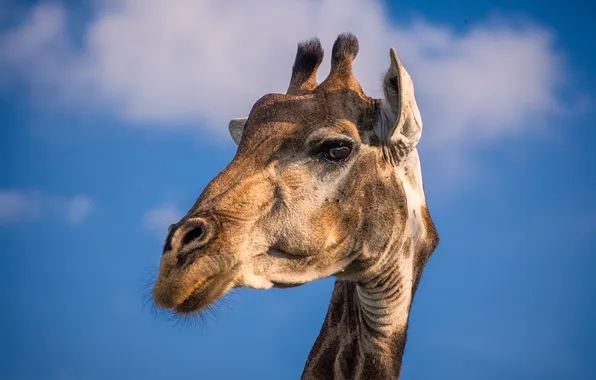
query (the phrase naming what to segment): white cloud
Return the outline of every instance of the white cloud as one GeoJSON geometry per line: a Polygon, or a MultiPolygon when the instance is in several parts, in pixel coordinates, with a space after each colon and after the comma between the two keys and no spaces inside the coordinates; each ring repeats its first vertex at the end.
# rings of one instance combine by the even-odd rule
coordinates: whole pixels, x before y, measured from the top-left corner
{"type": "Polygon", "coordinates": [[[0,190],[0,224],[18,220],[37,218],[39,215],[38,209],[28,201],[28,197],[21,193],[14,191],[0,190]]]}
{"type": "Polygon", "coordinates": [[[81,32],[82,40],[76,48],[67,31],[70,14],[62,6],[42,4],[32,9],[27,19],[1,38],[0,71],[4,70],[4,80],[26,80],[33,92],[46,102],[48,98],[65,106],[109,109],[127,120],[163,128],[200,125],[217,135],[227,135],[226,122],[233,117],[246,115],[255,101],[265,93],[286,91],[297,41],[319,36],[327,50],[327,57],[320,71],[320,80],[328,73],[330,48],[338,33],[352,31],[360,40],[360,53],[354,65],[355,74],[370,96],[381,96],[380,80],[388,64],[388,49],[395,46],[413,77],[426,128],[424,142],[442,155],[441,161],[463,161],[458,155],[443,156],[462,147],[490,142],[528,131],[531,126],[547,124],[529,122],[546,119],[566,108],[556,93],[568,80],[561,55],[554,48],[552,36],[547,30],[532,23],[494,19],[463,32],[417,19],[404,23],[391,19],[379,1],[361,0],[280,1],[274,0],[247,1],[187,0],[126,0],[97,6],[94,16],[81,32]]]}
{"type": "Polygon", "coordinates": [[[168,226],[178,221],[182,217],[183,213],[175,207],[168,205],[163,205],[147,211],[143,217],[143,223],[146,228],[160,234],[160,236],[163,235],[164,231],[167,231],[168,226]]]}
{"type": "Polygon", "coordinates": [[[47,195],[37,191],[24,191],[0,189],[0,224],[5,224],[13,222],[32,221],[47,217],[52,218],[59,218],[76,224],[84,221],[94,209],[94,203],[89,197],[85,196],[63,197],[47,195]]]}
{"type": "Polygon", "coordinates": [[[91,199],[87,197],[81,196],[76,196],[67,200],[66,206],[67,205],[66,213],[68,220],[77,223],[81,222],[86,219],[89,214],[94,210],[94,205],[91,199]]]}

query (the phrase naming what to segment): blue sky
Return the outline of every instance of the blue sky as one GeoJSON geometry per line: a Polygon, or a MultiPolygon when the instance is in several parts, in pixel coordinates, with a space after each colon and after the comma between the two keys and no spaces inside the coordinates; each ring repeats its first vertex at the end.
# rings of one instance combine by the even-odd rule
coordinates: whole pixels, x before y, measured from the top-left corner
{"type": "Polygon", "coordinates": [[[0,302],[0,379],[168,379],[182,376],[203,379],[298,378],[325,314],[334,279],[328,279],[290,290],[238,290],[201,323],[179,325],[145,307],[147,285],[157,268],[167,224],[186,212],[208,182],[231,161],[235,148],[227,133],[227,120],[247,114],[253,102],[266,92],[284,92],[297,41],[319,34],[328,52],[335,34],[353,30],[362,47],[354,69],[366,92],[377,97],[390,46],[395,46],[413,76],[425,126],[420,151],[428,203],[442,241],[427,267],[413,305],[402,379],[595,379],[596,245],[596,112],[594,108],[596,53],[592,47],[594,6],[582,2],[496,1],[462,1],[456,8],[441,1],[370,2],[365,0],[304,2],[235,2],[225,7],[215,1],[146,2],[125,0],[122,5],[68,2],[0,2],[0,174],[0,302]]]}

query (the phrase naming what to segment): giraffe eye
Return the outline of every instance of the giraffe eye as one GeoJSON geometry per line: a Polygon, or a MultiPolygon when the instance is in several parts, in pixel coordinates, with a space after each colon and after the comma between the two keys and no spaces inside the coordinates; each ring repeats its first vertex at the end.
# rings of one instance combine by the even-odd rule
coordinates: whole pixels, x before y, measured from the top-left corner
{"type": "Polygon", "coordinates": [[[347,160],[350,156],[352,152],[352,148],[347,142],[341,141],[333,141],[324,143],[321,149],[322,156],[327,160],[333,162],[341,162],[347,160]]]}

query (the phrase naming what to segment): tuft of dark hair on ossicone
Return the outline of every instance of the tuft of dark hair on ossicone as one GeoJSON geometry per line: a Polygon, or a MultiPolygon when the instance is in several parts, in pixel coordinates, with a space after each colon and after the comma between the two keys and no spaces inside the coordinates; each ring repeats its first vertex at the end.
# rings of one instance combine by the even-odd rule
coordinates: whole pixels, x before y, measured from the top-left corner
{"type": "Polygon", "coordinates": [[[359,51],[359,44],[357,38],[353,34],[349,33],[344,33],[339,35],[335,42],[333,46],[332,53],[332,66],[341,65],[345,63],[350,63],[354,60],[357,55],[359,51]]]}
{"type": "Polygon", "coordinates": [[[302,71],[309,73],[309,74],[316,70],[323,60],[324,52],[320,41],[317,37],[298,44],[297,52],[293,68],[293,72],[302,71]]]}
{"type": "Polygon", "coordinates": [[[315,89],[318,84],[316,78],[317,70],[323,59],[324,53],[320,40],[317,37],[298,44],[295,60],[292,70],[291,80],[287,92],[290,95],[301,95],[315,89]]]}

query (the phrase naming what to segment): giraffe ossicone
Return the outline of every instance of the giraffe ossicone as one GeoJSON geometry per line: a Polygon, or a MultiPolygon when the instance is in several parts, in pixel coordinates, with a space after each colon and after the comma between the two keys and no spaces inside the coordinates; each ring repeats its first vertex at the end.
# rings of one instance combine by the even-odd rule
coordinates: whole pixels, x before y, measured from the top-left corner
{"type": "Polygon", "coordinates": [[[316,72],[323,58],[323,48],[317,38],[299,44],[287,94],[267,94],[255,103],[247,118],[232,119],[228,130],[239,147],[231,163],[211,181],[185,216],[169,230],[152,296],[158,306],[180,314],[197,313],[236,287],[267,288],[297,286],[334,275],[336,283],[324,323],[305,365],[302,379],[394,379],[399,377],[411,305],[425,265],[438,243],[438,237],[426,204],[417,145],[422,133],[422,120],[415,100],[413,82],[394,50],[390,50],[389,67],[383,81],[385,99],[374,99],[366,95],[352,74],[352,63],[358,53],[358,41],[352,34],[341,34],[335,42],[332,51],[330,75],[320,85],[316,81],[316,72]]]}

